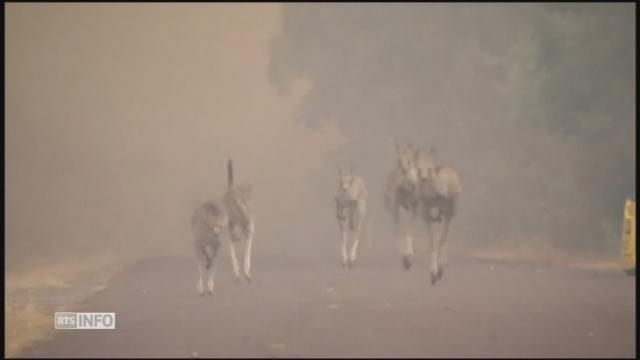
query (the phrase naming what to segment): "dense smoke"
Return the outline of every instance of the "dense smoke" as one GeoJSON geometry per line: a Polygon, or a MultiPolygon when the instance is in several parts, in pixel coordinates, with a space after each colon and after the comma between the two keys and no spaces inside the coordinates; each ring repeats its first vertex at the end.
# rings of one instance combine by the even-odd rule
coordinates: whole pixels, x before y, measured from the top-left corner
{"type": "MultiPolygon", "coordinates": [[[[635,195],[635,4],[316,4],[312,5],[286,4],[281,35],[272,41],[271,80],[284,93],[293,79],[308,78],[314,86],[297,107],[298,118],[311,127],[334,122],[346,135],[347,142],[328,161],[352,160],[371,184],[374,208],[381,209],[382,183],[393,164],[393,140],[437,147],[443,160],[461,173],[465,193],[459,217],[455,220],[459,239],[471,244],[548,241],[561,248],[611,254],[618,250],[624,199],[635,195]]],[[[316,176],[318,187],[333,176],[329,165],[316,176]]],[[[379,221],[389,222],[382,213],[379,221]]]]}
{"type": "Polygon", "coordinates": [[[6,166],[5,238],[8,266],[25,264],[36,258],[53,261],[109,251],[131,255],[192,254],[190,223],[192,207],[198,202],[222,196],[226,186],[226,160],[233,158],[237,183],[252,183],[257,227],[255,250],[257,258],[269,252],[302,253],[309,244],[334,247],[304,236],[319,218],[331,223],[330,202],[320,198],[309,185],[312,170],[320,166],[327,151],[335,149],[344,139],[334,126],[315,131],[293,121],[293,108],[309,86],[301,81],[289,95],[279,96],[268,80],[269,42],[280,28],[280,6],[271,4],[250,6],[217,4],[182,5],[166,4],[8,4],[6,21],[6,111],[5,116],[6,166]],[[323,200],[323,206],[309,206],[323,200]]]}
{"type": "Polygon", "coordinates": [[[256,258],[269,252],[288,259],[319,255],[321,249],[335,258],[339,239],[331,202],[337,179],[336,165],[346,168],[351,162],[368,183],[374,242],[390,244],[390,218],[382,206],[382,186],[393,165],[394,140],[438,147],[442,160],[459,171],[465,188],[460,212],[453,225],[453,242],[477,245],[550,241],[557,245],[605,252],[617,251],[624,198],[635,195],[635,5],[631,4],[287,4],[283,5],[163,4],[8,4],[6,16],[5,115],[5,237],[7,265],[14,266],[38,258],[62,259],[69,255],[114,251],[126,254],[174,254],[191,252],[189,222],[193,203],[223,195],[226,158],[233,157],[237,181],[253,183],[256,212],[256,258]]]}

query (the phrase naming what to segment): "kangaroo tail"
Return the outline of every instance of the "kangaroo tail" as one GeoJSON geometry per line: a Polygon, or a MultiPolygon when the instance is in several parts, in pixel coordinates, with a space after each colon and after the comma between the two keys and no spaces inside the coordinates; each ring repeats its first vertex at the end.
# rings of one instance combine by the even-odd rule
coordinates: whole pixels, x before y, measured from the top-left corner
{"type": "Polygon", "coordinates": [[[228,187],[232,187],[233,185],[233,168],[232,161],[233,160],[229,159],[227,165],[227,177],[228,187]]]}

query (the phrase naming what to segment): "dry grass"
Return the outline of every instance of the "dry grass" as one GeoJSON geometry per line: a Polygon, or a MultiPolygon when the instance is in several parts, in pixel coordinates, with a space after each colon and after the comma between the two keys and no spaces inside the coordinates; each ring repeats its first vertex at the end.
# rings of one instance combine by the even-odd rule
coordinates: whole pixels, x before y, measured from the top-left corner
{"type": "MultiPolygon", "coordinates": [[[[108,255],[85,257],[81,260],[69,261],[35,265],[31,267],[6,273],[5,278],[5,340],[6,348],[5,356],[10,357],[20,356],[23,351],[35,342],[50,339],[53,335],[54,329],[54,311],[66,310],[60,305],[52,305],[42,298],[47,289],[67,289],[72,290],[74,284],[83,279],[91,279],[95,291],[103,288],[116,273],[130,262],[126,260],[120,260],[115,255],[108,255]]],[[[71,306],[74,304],[65,304],[71,306]]]]}
{"type": "Polygon", "coordinates": [[[10,357],[19,356],[23,350],[31,344],[37,341],[50,339],[53,334],[53,316],[31,296],[26,300],[8,299],[5,302],[5,356],[10,357]]]}

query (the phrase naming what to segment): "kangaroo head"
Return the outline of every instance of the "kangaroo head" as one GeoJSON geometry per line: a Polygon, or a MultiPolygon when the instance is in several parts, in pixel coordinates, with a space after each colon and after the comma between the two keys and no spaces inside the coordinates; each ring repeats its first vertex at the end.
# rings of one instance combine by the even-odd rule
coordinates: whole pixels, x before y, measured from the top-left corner
{"type": "Polygon", "coordinates": [[[227,226],[228,222],[228,218],[226,212],[218,205],[211,202],[206,202],[203,207],[203,218],[207,224],[215,234],[220,234],[225,227],[227,226]]]}
{"type": "Polygon", "coordinates": [[[401,146],[396,142],[396,151],[398,166],[403,173],[407,180],[408,180],[412,183],[416,183],[418,180],[417,162],[416,156],[418,152],[410,142],[407,146],[401,146]]]}
{"type": "Polygon", "coordinates": [[[349,172],[343,172],[340,167],[338,167],[339,179],[339,185],[341,190],[343,191],[347,191],[352,185],[354,181],[354,168],[352,164],[349,172]]]}
{"type": "Polygon", "coordinates": [[[418,166],[417,164],[419,178],[421,181],[425,180],[429,180],[438,175],[441,167],[438,163],[437,158],[437,150],[435,147],[431,147],[427,152],[419,152],[418,159],[418,166]]]}

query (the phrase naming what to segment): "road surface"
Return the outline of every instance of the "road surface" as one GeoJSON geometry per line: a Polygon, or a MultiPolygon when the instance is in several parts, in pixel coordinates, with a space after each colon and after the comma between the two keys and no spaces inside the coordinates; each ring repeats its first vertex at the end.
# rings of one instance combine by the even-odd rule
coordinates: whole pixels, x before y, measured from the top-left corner
{"type": "Polygon", "coordinates": [[[338,259],[315,259],[308,262],[284,255],[279,258],[255,256],[254,263],[254,283],[234,283],[226,257],[219,264],[215,295],[198,297],[195,288],[196,263],[189,257],[163,257],[143,259],[117,276],[107,288],[77,307],[75,311],[116,312],[117,330],[57,330],[53,340],[37,344],[26,353],[27,357],[549,357],[632,357],[636,355],[635,328],[635,277],[614,273],[541,267],[458,258],[452,258],[442,281],[433,286],[429,283],[426,256],[418,257],[411,271],[405,271],[398,256],[368,256],[351,271],[338,266],[338,259]]]}

